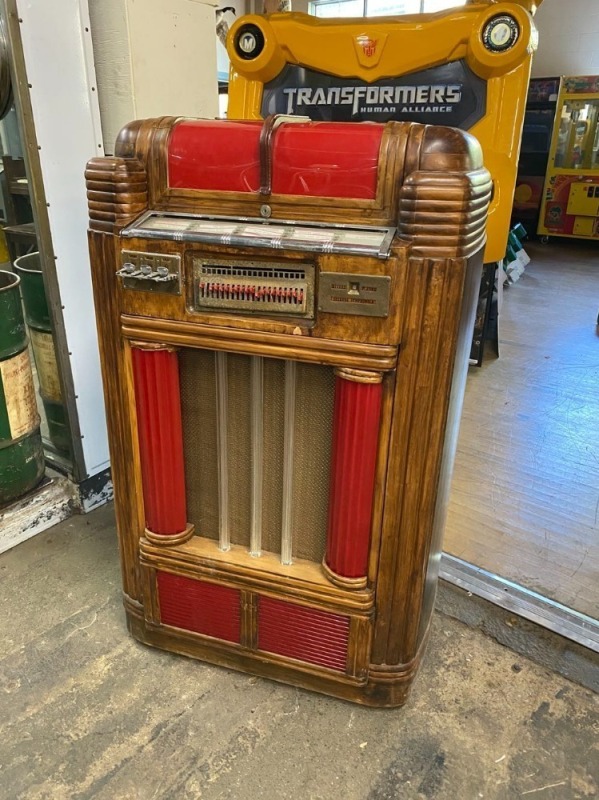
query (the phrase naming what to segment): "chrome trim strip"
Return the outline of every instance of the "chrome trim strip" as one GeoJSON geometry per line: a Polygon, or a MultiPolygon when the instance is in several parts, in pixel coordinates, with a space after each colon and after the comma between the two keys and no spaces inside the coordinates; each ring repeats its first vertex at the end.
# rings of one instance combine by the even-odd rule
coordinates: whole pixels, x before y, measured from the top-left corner
{"type": "Polygon", "coordinates": [[[381,258],[387,258],[394,238],[397,232],[397,228],[389,228],[388,231],[381,244],[378,257],[381,258]]]}
{"type": "Polygon", "coordinates": [[[599,620],[596,620],[526,588],[446,553],[441,555],[440,578],[494,604],[594,651],[599,653],[599,620]]]}
{"type": "Polygon", "coordinates": [[[216,371],[216,393],[217,413],[216,424],[218,460],[219,525],[219,548],[223,551],[230,551],[230,537],[228,503],[228,445],[227,441],[228,433],[228,365],[227,352],[214,352],[216,371]]]}
{"type": "Polygon", "coordinates": [[[259,356],[251,356],[251,460],[251,519],[250,542],[250,555],[257,557],[261,555],[262,539],[262,533],[263,477],[264,422],[263,417],[264,397],[263,358],[259,356]]]}
{"type": "Polygon", "coordinates": [[[183,214],[175,212],[148,211],[124,229],[120,234],[125,238],[138,238],[154,240],[172,240],[186,242],[202,242],[207,244],[228,245],[243,247],[256,247],[270,249],[279,249],[283,246],[287,249],[303,252],[339,253],[360,256],[367,256],[385,259],[389,257],[390,248],[397,231],[396,227],[372,226],[344,226],[340,224],[271,219],[265,220],[260,218],[183,214]],[[178,218],[184,220],[199,220],[242,223],[246,225],[305,228],[307,230],[337,230],[384,234],[382,241],[376,246],[360,244],[346,244],[333,241],[323,242],[296,241],[285,236],[284,240],[270,237],[246,237],[241,234],[223,234],[161,229],[149,230],[143,227],[144,223],[152,217],[178,218]]]}

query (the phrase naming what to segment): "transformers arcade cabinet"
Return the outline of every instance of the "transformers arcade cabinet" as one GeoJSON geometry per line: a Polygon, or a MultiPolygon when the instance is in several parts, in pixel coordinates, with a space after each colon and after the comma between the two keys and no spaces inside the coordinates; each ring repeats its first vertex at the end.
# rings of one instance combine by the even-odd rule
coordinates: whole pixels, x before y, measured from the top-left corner
{"type": "Polygon", "coordinates": [[[444,516],[466,374],[492,185],[476,140],[456,129],[407,123],[368,124],[318,123],[273,117],[266,121],[207,121],[164,118],[133,122],[121,132],[114,157],[93,159],[88,165],[89,237],[108,415],[125,606],[129,628],[140,642],[372,706],[402,705],[420,661],[433,607],[444,516]]]}
{"type": "Polygon", "coordinates": [[[502,261],[506,252],[522,129],[533,54],[537,47],[538,35],[532,18],[543,0],[472,0],[465,6],[432,14],[346,19],[322,19],[301,13],[282,13],[265,16],[249,15],[239,18],[228,33],[227,48],[231,62],[228,116],[232,119],[260,119],[276,113],[304,115],[314,120],[341,121],[406,121],[457,127],[468,131],[478,139],[494,183],[488,226],[488,238],[484,260],[486,264],[502,261]]]}

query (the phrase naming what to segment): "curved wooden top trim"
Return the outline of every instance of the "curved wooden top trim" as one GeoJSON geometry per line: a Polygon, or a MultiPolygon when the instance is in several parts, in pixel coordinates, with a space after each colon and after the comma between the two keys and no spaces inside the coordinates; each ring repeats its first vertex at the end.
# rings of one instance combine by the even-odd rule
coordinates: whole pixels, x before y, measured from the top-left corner
{"type": "Polygon", "coordinates": [[[486,221],[493,190],[490,173],[483,167],[483,156],[481,146],[474,137],[464,131],[436,126],[427,126],[422,130],[414,130],[407,148],[406,165],[406,177],[400,191],[398,214],[398,233],[412,241],[412,254],[419,257],[470,257],[485,245],[486,237],[486,221]]]}
{"type": "MultiPolygon", "coordinates": [[[[486,220],[492,189],[490,175],[483,166],[482,150],[476,139],[464,131],[440,126],[391,121],[385,125],[380,150],[375,200],[284,195],[271,195],[268,200],[272,219],[288,218],[362,224],[397,224],[399,234],[412,242],[412,253],[417,256],[468,257],[484,245],[486,220]]],[[[85,172],[91,227],[115,232],[149,207],[163,210],[237,216],[259,216],[264,199],[259,192],[249,193],[171,189],[168,185],[168,149],[171,132],[181,118],[167,116],[134,121],[124,127],[118,136],[115,157],[91,159],[85,172]]]]}

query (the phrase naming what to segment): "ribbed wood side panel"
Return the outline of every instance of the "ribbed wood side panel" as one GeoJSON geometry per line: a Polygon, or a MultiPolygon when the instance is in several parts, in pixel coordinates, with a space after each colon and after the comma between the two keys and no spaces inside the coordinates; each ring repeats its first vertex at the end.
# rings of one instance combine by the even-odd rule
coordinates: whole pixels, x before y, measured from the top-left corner
{"type": "Polygon", "coordinates": [[[240,643],[240,594],[238,590],[159,571],[157,575],[157,580],[161,623],[235,643],[240,643]]]}
{"type": "Polygon", "coordinates": [[[346,671],[349,631],[349,617],[313,609],[266,597],[260,597],[258,603],[258,649],[342,672],[346,671]]]}
{"type": "Polygon", "coordinates": [[[144,166],[135,159],[127,159],[115,157],[92,158],[88,163],[85,171],[90,227],[92,229],[111,232],[121,225],[125,225],[146,210],[148,202],[147,176],[144,166]]]}
{"type": "Polygon", "coordinates": [[[412,255],[423,257],[469,257],[484,247],[489,204],[492,196],[493,184],[489,173],[484,167],[468,173],[430,172],[425,170],[414,172],[407,178],[400,191],[399,220],[398,230],[400,235],[412,240],[412,255]]]}
{"type": "Polygon", "coordinates": [[[170,350],[144,350],[133,347],[132,354],[145,515],[147,528],[154,533],[164,535],[180,533],[185,530],[187,522],[179,373],[177,353],[170,350]]]}
{"type": "Polygon", "coordinates": [[[335,391],[332,462],[326,563],[333,572],[343,577],[356,578],[366,575],[369,548],[374,487],[382,395],[382,384],[357,383],[337,377],[335,391]]]}

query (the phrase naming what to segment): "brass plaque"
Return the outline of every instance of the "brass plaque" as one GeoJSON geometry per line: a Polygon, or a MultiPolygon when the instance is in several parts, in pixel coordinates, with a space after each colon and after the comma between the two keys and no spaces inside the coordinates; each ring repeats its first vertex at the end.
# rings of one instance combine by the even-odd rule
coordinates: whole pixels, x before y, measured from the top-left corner
{"type": "Polygon", "coordinates": [[[390,277],[342,273],[324,272],[320,274],[318,297],[318,310],[328,313],[346,314],[377,317],[385,317],[389,316],[390,277]]]}

